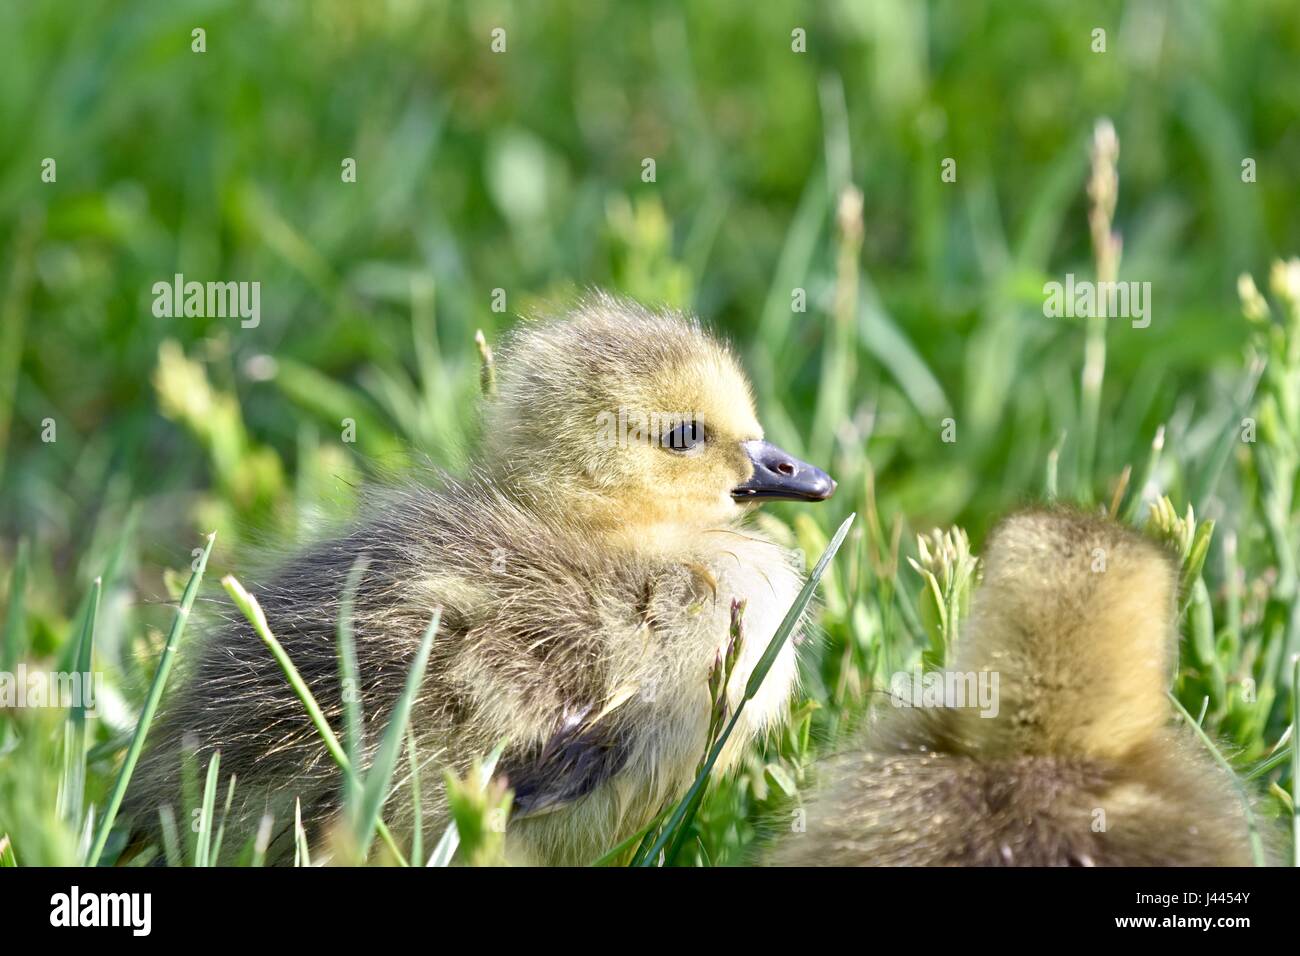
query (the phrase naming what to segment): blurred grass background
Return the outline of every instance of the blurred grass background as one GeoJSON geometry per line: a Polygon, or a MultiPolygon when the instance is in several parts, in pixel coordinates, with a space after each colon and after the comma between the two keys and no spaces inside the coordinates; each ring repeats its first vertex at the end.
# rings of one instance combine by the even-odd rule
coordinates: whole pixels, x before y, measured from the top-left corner
{"type": "MultiPolygon", "coordinates": [[[[702,811],[700,850],[712,863],[740,858],[762,809],[795,798],[811,736],[830,739],[885,667],[904,665],[925,641],[914,597],[922,580],[898,563],[916,531],[960,523],[975,541],[1005,509],[1042,496],[1053,448],[1062,497],[1105,502],[1126,465],[1140,473],[1159,425],[1165,447],[1150,487],[1218,522],[1205,580],[1210,643],[1185,664],[1179,693],[1246,762],[1263,760],[1292,717],[1284,654],[1299,649],[1294,577],[1294,376],[1273,383],[1283,414],[1269,441],[1286,467],[1261,478],[1252,447],[1222,441],[1251,403],[1244,353],[1256,333],[1238,305],[1237,278],[1300,250],[1300,13],[1292,0],[995,3],[990,0],[670,4],[319,2],[82,2],[0,3],[0,588],[6,599],[5,660],[64,658],[92,578],[105,578],[96,654],[116,696],[95,727],[102,771],[128,727],[201,532],[220,530],[210,576],[236,569],[243,545],[293,536],[318,510],[346,506],[349,485],[410,448],[441,463],[461,463],[473,437],[479,328],[492,342],[513,318],[592,285],[697,311],[736,342],[753,376],[770,438],[832,470],[843,490],[825,509],[775,508],[810,552],[850,510],[866,513],[827,587],[826,639],[808,654],[809,693],[820,705],[702,811]],[[1151,327],[1111,321],[1095,461],[1079,448],[1082,321],[1043,317],[1043,283],[1093,274],[1084,186],[1093,124],[1106,115],[1119,133],[1121,278],[1152,283],[1151,327]],[[188,279],[260,281],[262,322],[253,330],[225,318],[154,318],[151,286],[180,272],[188,279]],[[862,193],[861,251],[837,228],[838,197],[851,185],[862,193]],[[1262,688],[1258,702],[1236,692],[1245,677],[1262,688]],[[356,158],[357,182],[340,181],[344,158],[356,158]],[[943,159],[956,159],[957,182],[940,181],[943,159]],[[342,418],[356,420],[356,443],[341,441],[342,418]],[[791,311],[793,289],[807,290],[807,312],[791,311]],[[206,53],[191,52],[193,28],[206,30],[206,53]],[[56,159],[57,182],[41,182],[44,158],[56,159]],[[807,53],[792,52],[793,29],[806,30],[807,53]],[[1242,183],[1245,157],[1256,161],[1257,182],[1242,183]],[[656,182],[641,181],[645,157],[656,160],[656,182]],[[1093,52],[1093,29],[1106,30],[1106,53],[1093,52]],[[490,49],[495,28],[506,30],[506,52],[490,49]],[[958,440],[939,438],[950,417],[958,440]]],[[[8,722],[0,757],[0,810],[40,806],[40,765],[8,722]]]]}

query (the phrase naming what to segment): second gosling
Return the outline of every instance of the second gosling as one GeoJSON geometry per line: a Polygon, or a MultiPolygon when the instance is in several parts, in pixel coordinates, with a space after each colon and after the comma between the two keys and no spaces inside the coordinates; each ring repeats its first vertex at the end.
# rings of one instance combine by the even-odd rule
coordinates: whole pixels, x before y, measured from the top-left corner
{"type": "MultiPolygon", "coordinates": [[[[368,748],[376,746],[433,609],[442,608],[441,628],[410,719],[423,786],[423,824],[434,835],[448,822],[442,771],[465,774],[472,759],[509,740],[498,767],[515,793],[505,844],[511,861],[538,864],[584,864],[633,833],[688,787],[707,742],[709,669],[727,640],[731,602],[744,600],[746,640],[729,684],[732,706],[803,582],[792,554],[744,523],[745,515],[765,499],[824,500],[836,486],[825,473],[764,441],[746,378],[732,353],[691,318],[597,295],[563,319],[523,324],[500,352],[495,395],[485,404],[483,445],[469,478],[389,490],[352,531],[307,551],[266,582],[247,581],[275,633],[339,733],[344,722],[334,641],[341,593],[356,558],[369,558],[355,602],[354,630],[368,748]]],[[[245,622],[232,616],[205,637],[184,687],[172,700],[128,805],[146,826],[162,803],[176,801],[182,740],[192,738],[202,765],[219,749],[223,794],[229,774],[238,775],[236,816],[246,833],[269,808],[280,831],[270,858],[290,854],[294,799],[300,800],[308,830],[319,833],[339,816],[342,778],[279,668],[245,622]]],[[[796,675],[793,647],[786,644],[719,761],[724,769],[750,740],[783,719],[796,675]]],[[[410,800],[395,797],[384,812],[395,831],[411,828],[410,800]]]]}
{"type": "Polygon", "coordinates": [[[1175,726],[1167,694],[1177,659],[1177,562],[1156,543],[1114,522],[1064,509],[1019,512],[996,528],[987,542],[982,581],[951,669],[960,675],[998,674],[997,715],[978,709],[882,707],[858,744],[821,766],[822,788],[807,806],[806,832],[786,836],[775,853],[778,865],[1003,865],[1218,866],[1251,865],[1253,857],[1247,819],[1233,783],[1186,726],[1175,726]]]}

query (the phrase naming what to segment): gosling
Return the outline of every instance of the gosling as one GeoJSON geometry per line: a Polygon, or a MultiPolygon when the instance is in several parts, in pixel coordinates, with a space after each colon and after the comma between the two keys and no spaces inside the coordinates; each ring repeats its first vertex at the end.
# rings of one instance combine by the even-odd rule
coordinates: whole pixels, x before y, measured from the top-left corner
{"type": "Polygon", "coordinates": [[[959,638],[951,670],[961,675],[998,675],[996,706],[928,708],[882,705],[859,746],[830,760],[823,768],[824,788],[806,807],[806,832],[786,835],[773,858],[781,865],[1003,865],[1220,866],[1252,864],[1252,854],[1245,812],[1232,783],[1186,726],[1173,727],[1167,693],[1177,660],[1176,612],[1177,564],[1159,545],[1115,523],[1066,510],[1031,510],[1005,519],[987,541],[983,576],[967,629],[959,638]]]}
{"type": "MultiPolygon", "coordinates": [[[[473,759],[508,741],[497,768],[514,792],[505,843],[510,862],[546,865],[586,864],[649,823],[666,803],[683,795],[707,746],[710,668],[728,639],[731,602],[744,601],[745,641],[728,685],[733,709],[756,663],[803,583],[794,555],[745,523],[746,514],[766,500],[824,501],[836,488],[829,475],[764,441],[747,381],[734,355],[691,318],[599,295],[586,300],[564,319],[521,324],[501,349],[494,394],[485,400],[481,449],[467,478],[406,485],[381,492],[353,530],[299,555],[267,582],[247,582],[275,633],[340,736],[343,724],[335,636],[346,579],[358,556],[368,560],[355,600],[353,619],[368,764],[434,609],[441,608],[441,625],[411,717],[426,830],[435,837],[448,822],[442,771],[466,775],[473,759]]],[[[181,747],[194,746],[201,766],[220,750],[221,791],[237,775],[234,846],[267,811],[275,815],[271,861],[290,856],[295,799],[309,833],[321,834],[341,815],[342,777],[279,668],[249,626],[228,609],[226,623],[205,636],[184,686],[166,708],[156,743],[143,759],[128,805],[143,826],[177,798],[181,747]]],[[[753,738],[781,722],[797,675],[793,647],[787,643],[719,759],[724,771],[753,738]]],[[[390,829],[409,833],[415,816],[403,789],[384,809],[390,829]]]]}

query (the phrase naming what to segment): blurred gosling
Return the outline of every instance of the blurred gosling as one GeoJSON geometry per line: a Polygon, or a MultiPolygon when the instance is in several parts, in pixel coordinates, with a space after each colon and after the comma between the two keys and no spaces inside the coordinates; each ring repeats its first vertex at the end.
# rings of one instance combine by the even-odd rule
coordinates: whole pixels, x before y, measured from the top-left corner
{"type": "Polygon", "coordinates": [[[1065,510],[1032,510],[1009,517],[990,535],[969,622],[957,643],[952,671],[963,675],[998,674],[996,717],[980,716],[980,708],[881,707],[857,747],[825,762],[821,789],[807,807],[806,832],[786,835],[774,858],[781,865],[1002,865],[1225,866],[1253,863],[1245,814],[1234,785],[1187,726],[1175,723],[1167,694],[1177,662],[1177,563],[1158,544],[1113,522],[1065,510]]]}

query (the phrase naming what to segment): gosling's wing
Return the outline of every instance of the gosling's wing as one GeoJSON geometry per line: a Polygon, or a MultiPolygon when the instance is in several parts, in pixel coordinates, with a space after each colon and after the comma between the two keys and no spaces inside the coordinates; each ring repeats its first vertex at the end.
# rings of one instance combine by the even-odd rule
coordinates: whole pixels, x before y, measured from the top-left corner
{"type": "Polygon", "coordinates": [[[498,766],[514,791],[513,815],[518,818],[542,814],[567,805],[591,792],[618,772],[627,760],[628,750],[618,731],[607,722],[587,723],[588,708],[566,715],[550,739],[542,745],[506,753],[498,766]]]}
{"type": "Polygon", "coordinates": [[[424,598],[454,611],[463,629],[454,641],[444,641],[442,667],[434,678],[465,699],[466,731],[477,742],[513,738],[496,767],[514,791],[512,815],[515,819],[552,812],[585,797],[620,771],[628,761],[635,722],[624,712],[630,691],[609,686],[613,634],[634,633],[641,622],[637,609],[646,589],[641,573],[594,549],[577,530],[543,524],[481,477],[436,501],[437,513],[426,497],[418,496],[408,506],[418,519],[402,518],[400,535],[410,552],[430,555],[420,564],[438,571],[424,598]]]}

